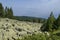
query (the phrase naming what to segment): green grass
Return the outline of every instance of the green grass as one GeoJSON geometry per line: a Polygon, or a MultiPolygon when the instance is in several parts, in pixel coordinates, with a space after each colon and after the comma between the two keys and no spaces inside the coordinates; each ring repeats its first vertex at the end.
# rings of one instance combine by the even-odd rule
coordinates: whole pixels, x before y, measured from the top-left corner
{"type": "MultiPolygon", "coordinates": [[[[34,34],[36,35],[31,35],[23,37],[21,40],[60,40],[60,36],[55,35],[51,34],[49,37],[47,34],[34,34]]],[[[21,39],[16,39],[19,40],[21,39]]]]}
{"type": "Polygon", "coordinates": [[[56,30],[58,31],[54,31],[53,34],[60,33],[60,30],[56,30]]]}

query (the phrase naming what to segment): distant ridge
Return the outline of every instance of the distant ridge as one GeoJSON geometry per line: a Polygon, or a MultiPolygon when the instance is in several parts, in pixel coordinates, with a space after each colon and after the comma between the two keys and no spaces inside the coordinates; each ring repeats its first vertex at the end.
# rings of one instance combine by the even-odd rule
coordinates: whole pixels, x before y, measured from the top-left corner
{"type": "Polygon", "coordinates": [[[16,19],[20,21],[27,21],[32,22],[43,23],[47,20],[44,18],[33,17],[27,16],[14,16],[15,18],[16,19]]]}

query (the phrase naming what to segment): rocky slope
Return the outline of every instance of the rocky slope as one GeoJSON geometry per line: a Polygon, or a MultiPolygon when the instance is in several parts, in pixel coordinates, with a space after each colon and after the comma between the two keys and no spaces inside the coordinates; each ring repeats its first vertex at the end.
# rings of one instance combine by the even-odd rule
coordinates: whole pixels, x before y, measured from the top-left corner
{"type": "Polygon", "coordinates": [[[26,22],[16,20],[5,18],[0,18],[0,40],[15,40],[13,39],[21,38],[26,35],[31,35],[35,33],[40,33],[40,30],[39,30],[42,24],[40,23],[38,23],[26,22]]]}

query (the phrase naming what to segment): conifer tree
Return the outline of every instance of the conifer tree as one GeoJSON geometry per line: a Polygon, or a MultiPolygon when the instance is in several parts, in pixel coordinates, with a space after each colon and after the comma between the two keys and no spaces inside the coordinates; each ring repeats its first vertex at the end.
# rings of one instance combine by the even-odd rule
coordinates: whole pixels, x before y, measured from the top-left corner
{"type": "Polygon", "coordinates": [[[11,7],[10,10],[10,16],[13,17],[13,11],[11,7]]]}
{"type": "Polygon", "coordinates": [[[53,12],[51,12],[50,16],[47,20],[47,22],[43,25],[42,30],[45,31],[53,31],[54,25],[53,27],[55,19],[55,18],[53,14],[53,12]]]}
{"type": "Polygon", "coordinates": [[[6,18],[8,14],[7,10],[8,12],[8,8],[6,6],[5,11],[5,16],[6,18]]]}
{"type": "Polygon", "coordinates": [[[12,18],[13,17],[13,13],[12,8],[7,8],[6,6],[5,11],[5,16],[9,18],[12,18]]]}
{"type": "Polygon", "coordinates": [[[4,15],[4,9],[1,3],[0,4],[0,17],[3,17],[4,15]]]}
{"type": "Polygon", "coordinates": [[[54,24],[56,29],[59,29],[60,25],[60,13],[57,19],[54,24]]]}
{"type": "Polygon", "coordinates": [[[54,14],[53,16],[53,12],[51,12],[50,16],[47,21],[47,26],[49,31],[52,31],[54,27],[53,27],[55,19],[54,14]]]}

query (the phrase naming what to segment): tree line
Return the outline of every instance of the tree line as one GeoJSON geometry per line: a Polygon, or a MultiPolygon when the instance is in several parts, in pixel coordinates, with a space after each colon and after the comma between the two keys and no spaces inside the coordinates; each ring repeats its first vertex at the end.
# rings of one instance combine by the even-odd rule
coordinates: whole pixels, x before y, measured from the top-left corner
{"type": "Polygon", "coordinates": [[[0,5],[0,17],[4,17],[11,18],[13,17],[13,12],[12,8],[5,7],[5,9],[2,4],[1,2],[0,5]]]}
{"type": "Polygon", "coordinates": [[[15,16],[15,20],[16,19],[20,21],[24,21],[33,22],[39,23],[43,23],[47,20],[43,18],[32,17],[24,16],[15,16]]]}

